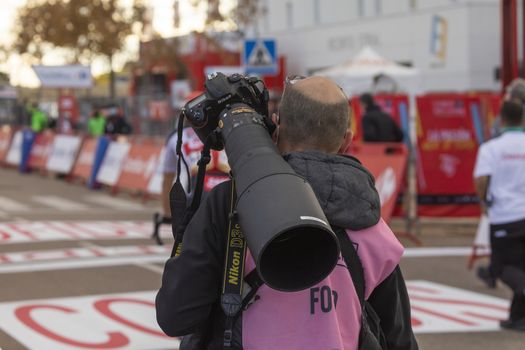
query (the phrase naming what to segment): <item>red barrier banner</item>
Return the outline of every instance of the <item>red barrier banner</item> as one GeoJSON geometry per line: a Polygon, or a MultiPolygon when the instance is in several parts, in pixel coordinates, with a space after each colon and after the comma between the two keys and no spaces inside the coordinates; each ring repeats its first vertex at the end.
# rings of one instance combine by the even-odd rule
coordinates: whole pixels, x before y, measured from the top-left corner
{"type": "Polygon", "coordinates": [[[418,114],[417,127],[417,160],[418,216],[451,216],[455,217],[468,216],[474,216],[478,217],[480,213],[472,177],[480,135],[478,128],[481,124],[479,118],[479,98],[474,97],[463,94],[436,94],[417,97],[418,114]]]}
{"type": "Polygon", "coordinates": [[[13,131],[11,127],[4,127],[0,129],[0,162],[1,164],[4,160],[9,150],[9,148],[13,134],[13,131]]]}
{"type": "Polygon", "coordinates": [[[147,191],[149,181],[154,174],[158,163],[160,160],[160,155],[162,150],[162,146],[151,144],[132,144],[128,154],[127,155],[122,164],[121,171],[117,182],[116,187],[132,190],[147,191]]]}
{"type": "Polygon", "coordinates": [[[76,162],[73,169],[72,174],[73,176],[81,179],[88,180],[90,177],[95,158],[95,154],[97,146],[97,138],[89,138],[84,141],[76,162]]]}
{"type": "Polygon", "coordinates": [[[404,180],[408,157],[408,149],[404,144],[394,143],[352,143],[349,154],[357,158],[372,174],[375,178],[375,183],[381,202],[381,216],[387,222],[390,220],[400,191],[404,180]]]}
{"type": "MultiPolygon", "coordinates": [[[[405,135],[409,135],[409,100],[407,95],[389,94],[380,94],[373,97],[375,101],[385,113],[389,114],[403,131],[404,131],[405,135]]],[[[362,120],[363,112],[359,100],[359,96],[353,96],[350,102],[352,113],[352,119],[351,124],[353,135],[353,140],[359,141],[363,141],[362,120]]]]}
{"type": "Polygon", "coordinates": [[[53,143],[54,138],[54,134],[50,132],[44,132],[36,135],[30,153],[28,164],[31,169],[35,169],[44,170],[46,166],[47,160],[50,154],[53,143]]]}

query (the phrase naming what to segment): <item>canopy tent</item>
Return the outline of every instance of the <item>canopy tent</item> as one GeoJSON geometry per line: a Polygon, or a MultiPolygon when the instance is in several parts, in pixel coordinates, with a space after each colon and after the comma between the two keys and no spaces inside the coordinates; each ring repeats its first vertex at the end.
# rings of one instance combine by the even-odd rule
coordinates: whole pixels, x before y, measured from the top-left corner
{"type": "Polygon", "coordinates": [[[364,92],[375,92],[379,89],[378,82],[381,86],[386,81],[388,85],[396,85],[394,91],[387,92],[405,92],[411,95],[419,92],[419,73],[417,69],[400,65],[381,56],[369,47],[364,47],[353,59],[345,63],[324,69],[316,72],[315,74],[328,77],[335,81],[348,95],[356,94],[364,92]]]}

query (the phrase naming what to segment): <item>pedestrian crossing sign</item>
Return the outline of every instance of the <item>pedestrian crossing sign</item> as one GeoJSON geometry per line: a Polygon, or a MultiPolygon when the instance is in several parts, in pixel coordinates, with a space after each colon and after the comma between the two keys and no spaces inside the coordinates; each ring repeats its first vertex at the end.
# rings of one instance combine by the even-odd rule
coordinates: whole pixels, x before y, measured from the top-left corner
{"type": "Polygon", "coordinates": [[[247,39],[244,43],[244,47],[242,59],[243,64],[245,67],[246,74],[270,75],[274,75],[278,74],[278,68],[276,44],[275,39],[247,39]]]}

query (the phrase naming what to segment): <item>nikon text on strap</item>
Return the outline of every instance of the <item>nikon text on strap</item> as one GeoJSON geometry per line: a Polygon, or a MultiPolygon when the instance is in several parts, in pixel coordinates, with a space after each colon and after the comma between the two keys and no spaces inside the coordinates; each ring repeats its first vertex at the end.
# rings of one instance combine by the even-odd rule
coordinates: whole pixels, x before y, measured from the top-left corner
{"type": "Polygon", "coordinates": [[[235,194],[235,183],[232,179],[231,186],[231,198],[226,252],[222,291],[221,296],[221,306],[226,316],[225,322],[224,341],[223,345],[226,349],[232,347],[233,328],[236,317],[243,307],[242,292],[246,250],[246,242],[242,231],[238,222],[237,215],[234,210],[236,197],[235,194]]]}

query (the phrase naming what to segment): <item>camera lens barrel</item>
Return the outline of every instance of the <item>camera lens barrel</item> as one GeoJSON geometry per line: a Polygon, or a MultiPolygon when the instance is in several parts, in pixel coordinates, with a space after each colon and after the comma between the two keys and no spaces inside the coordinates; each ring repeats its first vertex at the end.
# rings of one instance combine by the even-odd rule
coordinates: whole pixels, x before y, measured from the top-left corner
{"type": "Polygon", "coordinates": [[[296,291],[308,288],[318,283],[328,276],[337,263],[340,251],[339,243],[328,222],[311,187],[305,179],[296,174],[281,156],[271,139],[261,116],[246,104],[236,104],[220,114],[219,126],[232,172],[236,182],[237,200],[236,210],[249,248],[254,259],[260,276],[265,283],[275,289],[283,291],[296,291]]]}

